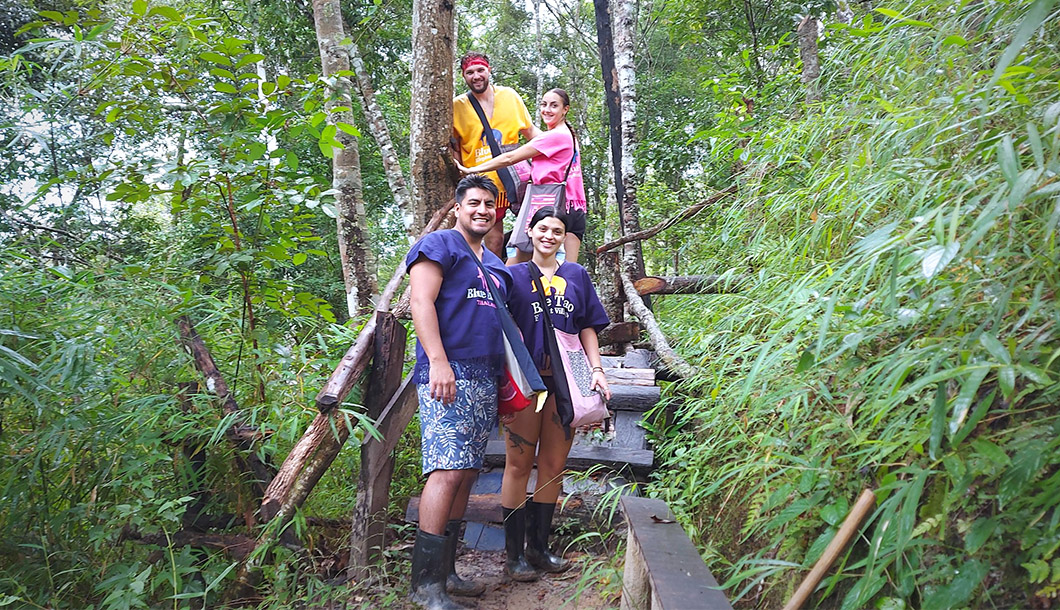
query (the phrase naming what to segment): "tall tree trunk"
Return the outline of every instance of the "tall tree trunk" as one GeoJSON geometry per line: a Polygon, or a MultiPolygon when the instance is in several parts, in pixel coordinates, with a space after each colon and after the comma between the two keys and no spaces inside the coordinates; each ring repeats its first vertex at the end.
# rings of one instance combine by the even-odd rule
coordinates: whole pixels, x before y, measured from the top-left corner
{"type": "MultiPolygon", "coordinates": [[[[635,0],[615,0],[612,26],[614,38],[614,58],[621,112],[621,151],[618,162],[622,196],[619,200],[620,217],[624,235],[640,231],[639,208],[636,198],[635,147],[637,142],[636,125],[636,99],[634,53],[635,0]]],[[[645,273],[640,243],[627,246],[623,265],[631,277],[642,277],[645,273]]]]}
{"type": "Polygon", "coordinates": [[[806,89],[805,97],[807,104],[812,103],[820,100],[820,95],[818,79],[820,75],[820,69],[817,40],[819,20],[812,15],[808,14],[802,20],[798,26],[797,31],[799,42],[800,57],[802,62],[802,70],[801,79],[806,89]]]}
{"type": "Polygon", "coordinates": [[[351,65],[357,78],[359,96],[368,127],[380,150],[386,175],[395,203],[401,212],[404,226],[411,244],[416,237],[418,230],[414,228],[414,218],[411,199],[406,179],[393,143],[383,112],[375,100],[372,82],[365,68],[357,45],[352,43],[349,47],[351,65]]]}
{"type": "MultiPolygon", "coordinates": [[[[344,148],[333,151],[333,187],[335,191],[339,250],[350,317],[371,310],[371,299],[377,293],[376,264],[367,234],[358,144],[355,136],[337,128],[335,138],[344,148]]],[[[332,92],[327,104],[329,124],[350,126],[354,124],[352,109],[351,84],[348,78],[339,74],[350,71],[349,52],[342,46],[345,36],[339,0],[313,0],[314,21],[324,77],[330,81],[332,92]],[[331,111],[337,107],[347,108],[336,112],[331,111]]]]}
{"type": "Polygon", "coordinates": [[[444,161],[450,155],[449,142],[452,130],[452,101],[454,89],[453,77],[455,26],[452,0],[414,0],[412,20],[412,64],[410,130],[410,156],[414,226],[417,231],[426,224],[433,212],[452,199],[453,186],[444,161]]]}

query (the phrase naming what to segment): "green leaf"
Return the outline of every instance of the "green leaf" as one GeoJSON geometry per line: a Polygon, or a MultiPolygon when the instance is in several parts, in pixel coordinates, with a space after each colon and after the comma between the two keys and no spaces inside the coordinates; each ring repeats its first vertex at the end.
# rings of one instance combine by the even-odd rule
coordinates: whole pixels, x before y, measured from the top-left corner
{"type": "Polygon", "coordinates": [[[860,578],[847,593],[842,602],[841,610],[862,610],[867,606],[869,602],[886,583],[886,579],[880,575],[870,573],[860,578]]]}
{"type": "Polygon", "coordinates": [[[299,252],[295,253],[292,259],[293,264],[297,266],[305,263],[308,257],[305,253],[299,252]]]}
{"type": "Polygon", "coordinates": [[[978,519],[972,525],[965,536],[965,548],[969,554],[975,554],[991,536],[999,523],[996,518],[990,518],[988,519],[978,519]]]}
{"type": "Polygon", "coordinates": [[[45,18],[61,23],[63,22],[65,18],[64,15],[60,12],[49,10],[40,11],[40,15],[45,18]]]}
{"type": "Polygon", "coordinates": [[[807,349],[802,354],[798,362],[795,372],[796,374],[804,372],[814,366],[816,360],[812,350],[807,349]]]}
{"type": "Polygon", "coordinates": [[[234,94],[238,93],[237,89],[229,83],[223,82],[215,82],[213,85],[213,89],[219,92],[223,93],[234,94]]]}
{"type": "Polygon", "coordinates": [[[1002,396],[1007,400],[1010,400],[1015,390],[1015,368],[1009,365],[1007,365],[1000,368],[998,372],[998,383],[1002,392],[1002,396]]]}
{"type": "Polygon", "coordinates": [[[996,65],[994,74],[987,88],[992,88],[1001,78],[1005,73],[1008,67],[1018,56],[1026,44],[1034,34],[1043,24],[1055,0],[1036,0],[1031,6],[1012,39],[1012,41],[1004,52],[996,65]]]}
{"type": "Polygon", "coordinates": [[[1037,476],[1044,463],[1044,454],[1045,444],[1039,438],[1025,443],[1012,458],[1012,464],[1003,474],[999,485],[997,494],[999,505],[1003,508],[1010,501],[1020,495],[1037,476]]]}
{"type": "Polygon", "coordinates": [[[233,73],[223,68],[214,67],[209,70],[209,73],[214,76],[220,78],[225,78],[230,79],[234,78],[233,73]]]}
{"type": "Polygon", "coordinates": [[[955,576],[948,586],[935,590],[934,594],[929,595],[924,601],[923,610],[944,610],[963,607],[968,599],[969,600],[989,571],[989,564],[978,560],[972,560],[962,564],[955,571],[955,576]]]}
{"type": "Polygon", "coordinates": [[[147,8],[147,4],[146,0],[134,0],[132,6],[132,10],[134,14],[142,16],[145,15],[147,8]]]}
{"type": "Polygon", "coordinates": [[[250,53],[241,57],[235,65],[235,69],[238,69],[251,63],[256,63],[261,61],[265,59],[264,55],[256,53],[250,53]]]}
{"type": "Polygon", "coordinates": [[[208,51],[200,54],[199,57],[210,62],[222,65],[232,65],[230,60],[227,56],[214,52],[208,51]]]}
{"type": "Polygon", "coordinates": [[[85,36],[85,40],[91,41],[96,39],[99,35],[107,31],[113,27],[114,23],[113,21],[107,21],[107,22],[97,25],[91,29],[87,35],[85,36]]]}
{"type": "Polygon", "coordinates": [[[348,134],[356,137],[360,137],[360,133],[358,129],[353,125],[347,123],[341,122],[337,122],[336,125],[339,129],[348,134]]]}
{"type": "Polygon", "coordinates": [[[155,6],[157,7],[152,7],[148,13],[148,16],[155,15],[159,15],[171,21],[182,21],[183,16],[180,12],[173,8],[168,6],[155,6]]]}
{"type": "Polygon", "coordinates": [[[998,161],[1003,175],[1009,184],[1015,184],[1019,177],[1020,169],[1011,137],[1006,134],[997,144],[998,161]]]}
{"type": "Polygon", "coordinates": [[[975,398],[979,387],[991,369],[987,367],[980,367],[973,370],[964,381],[957,397],[954,402],[952,409],[952,414],[950,422],[950,431],[951,435],[956,433],[966,418],[968,410],[975,398]]]}
{"type": "Polygon", "coordinates": [[[1000,342],[997,338],[984,332],[979,338],[979,342],[987,351],[993,357],[1001,364],[1011,364],[1011,357],[1009,352],[1000,342]]]}
{"type": "Polygon", "coordinates": [[[963,37],[959,35],[951,35],[942,40],[942,45],[955,45],[959,46],[964,47],[968,45],[968,41],[963,37]]]}
{"type": "Polygon", "coordinates": [[[945,382],[938,384],[936,395],[931,411],[931,422],[929,442],[929,457],[934,460],[937,456],[939,451],[946,426],[946,413],[947,395],[945,387],[945,382]]]}

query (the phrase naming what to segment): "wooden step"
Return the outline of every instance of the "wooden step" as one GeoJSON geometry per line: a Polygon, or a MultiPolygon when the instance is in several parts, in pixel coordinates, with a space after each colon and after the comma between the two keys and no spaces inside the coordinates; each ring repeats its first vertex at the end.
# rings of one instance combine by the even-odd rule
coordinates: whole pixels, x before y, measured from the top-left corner
{"type": "Polygon", "coordinates": [[[650,368],[605,368],[605,375],[609,385],[628,385],[651,386],[655,386],[655,370],[650,368]]]}
{"type": "MultiPolygon", "coordinates": [[[[616,471],[622,471],[629,467],[635,474],[648,474],[652,468],[654,457],[653,451],[646,449],[636,449],[625,447],[574,444],[567,459],[567,469],[579,471],[585,471],[597,466],[603,466],[616,471]]],[[[492,466],[503,466],[505,460],[504,441],[495,439],[488,441],[486,455],[486,464],[492,466]]]]}
{"type": "Polygon", "coordinates": [[[654,385],[649,386],[639,385],[626,385],[616,384],[610,388],[612,395],[611,399],[608,403],[608,407],[612,410],[622,410],[644,412],[657,404],[661,395],[661,388],[654,385]]]}

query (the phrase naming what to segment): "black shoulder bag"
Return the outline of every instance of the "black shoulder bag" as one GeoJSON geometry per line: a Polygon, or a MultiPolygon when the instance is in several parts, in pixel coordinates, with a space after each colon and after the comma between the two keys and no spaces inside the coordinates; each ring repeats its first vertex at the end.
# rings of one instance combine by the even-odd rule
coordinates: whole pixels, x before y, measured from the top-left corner
{"type": "MultiPolygon", "coordinates": [[[[498,169],[497,173],[501,181],[509,203],[515,210],[522,201],[521,193],[525,190],[525,186],[514,166],[498,169]]],[[[481,106],[473,93],[468,92],[467,96],[469,101],[476,112],[483,126],[483,132],[494,158],[498,157],[505,152],[493,134],[493,130],[481,106]]],[[[512,149],[519,147],[513,144],[512,149]]]]}

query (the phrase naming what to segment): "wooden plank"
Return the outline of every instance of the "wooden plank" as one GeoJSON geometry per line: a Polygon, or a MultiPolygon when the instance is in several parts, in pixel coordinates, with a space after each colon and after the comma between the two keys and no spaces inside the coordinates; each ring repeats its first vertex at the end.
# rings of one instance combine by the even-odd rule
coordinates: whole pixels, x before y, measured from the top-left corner
{"type": "Polygon", "coordinates": [[[657,404],[661,395],[661,390],[658,386],[616,385],[610,388],[612,396],[607,406],[612,410],[619,410],[646,411],[657,404]]]}
{"type": "Polygon", "coordinates": [[[632,349],[625,355],[624,368],[653,368],[651,363],[652,357],[652,352],[645,349],[632,349]]]}
{"type": "Polygon", "coordinates": [[[625,356],[601,356],[602,364],[605,368],[619,368],[624,366],[625,356]]]}
{"type": "MultiPolygon", "coordinates": [[[[676,523],[673,514],[663,500],[622,495],[620,503],[628,524],[627,547],[636,546],[640,555],[632,560],[643,564],[651,594],[651,610],[682,610],[693,608],[708,610],[733,610],[730,603],[680,524],[676,523]]],[[[631,599],[635,603],[641,603],[644,599],[631,599]]],[[[629,607],[645,608],[640,605],[629,607]]],[[[639,569],[635,564],[634,573],[639,569]]]]}
{"type": "MultiPolygon", "coordinates": [[[[373,440],[361,446],[356,498],[351,528],[351,542],[348,575],[352,579],[361,580],[367,576],[367,568],[385,547],[386,513],[394,465],[394,461],[384,442],[373,440]]],[[[401,387],[407,331],[394,315],[379,311],[376,315],[376,336],[374,342],[373,365],[367,386],[365,405],[368,416],[378,420],[387,405],[387,398],[401,387]]]]}
{"type": "MultiPolygon", "coordinates": [[[[571,470],[584,471],[597,466],[603,466],[618,471],[628,468],[637,474],[645,474],[650,471],[653,465],[654,456],[653,451],[649,450],[618,447],[592,446],[576,444],[572,448],[567,460],[567,468],[571,470]]],[[[505,457],[503,440],[494,439],[487,442],[486,459],[487,465],[496,466],[503,466],[505,457]]]]}
{"type": "Polygon", "coordinates": [[[651,386],[655,385],[655,373],[654,369],[646,368],[605,368],[605,375],[609,385],[634,385],[651,386]]]}
{"type": "Polygon", "coordinates": [[[646,431],[639,425],[643,417],[642,413],[630,411],[616,411],[612,421],[615,431],[615,437],[612,442],[613,446],[640,450],[649,448],[646,437],[646,431]]]}

